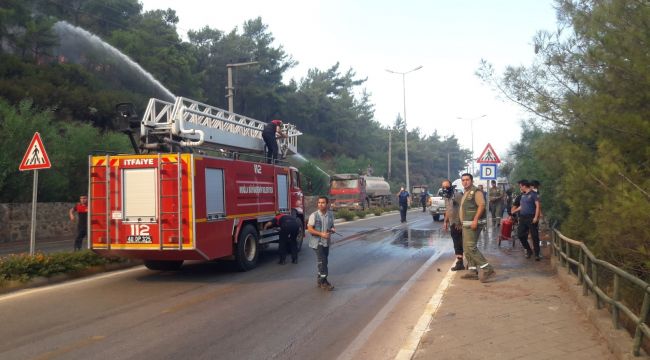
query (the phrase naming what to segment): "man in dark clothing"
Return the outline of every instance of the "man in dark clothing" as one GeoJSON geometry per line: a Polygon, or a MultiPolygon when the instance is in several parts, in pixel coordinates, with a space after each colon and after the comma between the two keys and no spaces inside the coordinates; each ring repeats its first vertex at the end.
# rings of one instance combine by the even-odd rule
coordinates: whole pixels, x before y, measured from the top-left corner
{"type": "Polygon", "coordinates": [[[406,215],[408,208],[410,195],[408,191],[406,191],[403,186],[398,194],[398,196],[400,211],[401,222],[404,223],[406,222],[406,215]]]}
{"type": "Polygon", "coordinates": [[[465,270],[465,266],[463,262],[463,250],[462,227],[462,222],[459,215],[460,205],[463,195],[461,192],[457,192],[451,184],[451,180],[445,179],[442,183],[443,194],[446,209],[443,224],[443,230],[445,231],[449,230],[451,235],[454,247],[454,251],[456,256],[456,264],[450,269],[453,271],[465,270]]]}
{"type": "Polygon", "coordinates": [[[78,214],[77,235],[74,242],[74,251],[81,250],[83,238],[87,237],[87,214],[88,210],[87,205],[87,196],[81,194],[80,201],[74,207],[69,210],[69,215],[70,221],[74,222],[75,218],[74,214],[75,212],[78,214]]]}
{"type": "Polygon", "coordinates": [[[517,208],[513,206],[513,214],[518,213],[519,219],[517,235],[526,251],[526,258],[530,258],[533,253],[528,242],[528,236],[529,232],[533,241],[533,247],[536,261],[541,260],[540,249],[540,243],[538,231],[538,225],[540,214],[540,203],[537,195],[538,194],[531,190],[530,182],[523,180],[519,182],[522,193],[521,195],[520,204],[517,208]]]}
{"type": "Polygon", "coordinates": [[[423,210],[421,211],[423,212],[427,211],[426,210],[427,201],[429,197],[429,195],[427,189],[425,188],[420,196],[420,202],[423,210]]]}
{"type": "Polygon", "coordinates": [[[281,131],[282,121],[280,120],[273,120],[265,126],[262,132],[262,137],[266,145],[267,150],[266,153],[266,159],[267,163],[272,164],[277,163],[278,159],[278,145],[276,139],[276,134],[283,138],[287,136],[281,131]]]}
{"type": "Polygon", "coordinates": [[[280,255],[278,263],[282,265],[286,263],[287,245],[289,248],[293,264],[297,264],[298,260],[297,253],[297,238],[300,228],[295,217],[285,214],[279,214],[271,221],[266,223],[264,227],[266,229],[273,227],[280,227],[279,236],[279,253],[280,255]]]}

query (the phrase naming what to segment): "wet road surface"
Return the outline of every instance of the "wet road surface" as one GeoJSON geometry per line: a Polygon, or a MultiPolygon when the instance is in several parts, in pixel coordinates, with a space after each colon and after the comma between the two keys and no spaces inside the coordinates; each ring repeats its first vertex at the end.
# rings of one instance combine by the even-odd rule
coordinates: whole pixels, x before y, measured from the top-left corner
{"type": "MultiPolygon", "coordinates": [[[[335,226],[343,236],[330,251],[330,280],[336,287],[336,291],[326,292],[316,287],[316,262],[314,254],[305,241],[297,264],[277,265],[277,253],[274,246],[261,254],[259,267],[246,273],[237,272],[229,262],[198,262],[187,264],[179,272],[153,272],[141,267],[80,281],[0,297],[0,359],[86,359],[90,358],[123,359],[179,359],[334,359],[354,344],[355,358],[392,358],[391,353],[420,314],[435,284],[426,280],[416,284],[383,321],[366,339],[357,337],[430,257],[440,258],[446,267],[451,263],[452,251],[451,240],[439,231],[440,223],[434,223],[429,215],[413,211],[408,214],[409,224],[400,224],[398,213],[335,226]]],[[[441,264],[434,264],[425,277],[434,277],[441,264]]]]}

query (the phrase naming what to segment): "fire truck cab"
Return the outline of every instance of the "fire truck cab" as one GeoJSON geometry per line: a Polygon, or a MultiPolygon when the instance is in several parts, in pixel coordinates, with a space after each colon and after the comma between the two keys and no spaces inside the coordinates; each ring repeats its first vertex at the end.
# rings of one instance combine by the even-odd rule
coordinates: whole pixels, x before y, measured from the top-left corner
{"type": "MultiPolygon", "coordinates": [[[[130,133],[136,154],[94,155],[89,157],[89,246],[95,253],[142,259],[147,267],[154,270],[172,270],[180,268],[185,260],[234,259],[242,271],[256,267],[260,249],[266,244],[279,241],[277,229],[264,230],[264,225],[279,213],[292,214],[302,226],[297,243],[300,249],[304,235],[304,210],[298,170],[286,164],[267,164],[259,154],[265,149],[260,135],[265,123],[180,97],[173,104],[152,98],[140,124],[140,135],[137,139],[130,133]]],[[[296,152],[298,131],[290,124],[284,124],[284,130],[289,136],[280,144],[284,154],[296,152]]]]}

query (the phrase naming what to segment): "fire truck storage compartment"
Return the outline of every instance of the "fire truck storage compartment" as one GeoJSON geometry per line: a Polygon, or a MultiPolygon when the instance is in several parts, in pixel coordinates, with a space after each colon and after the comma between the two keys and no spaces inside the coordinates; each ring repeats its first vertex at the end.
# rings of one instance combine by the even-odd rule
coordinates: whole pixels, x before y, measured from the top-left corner
{"type": "Polygon", "coordinates": [[[155,168],[128,168],[122,169],[123,189],[123,197],[124,211],[123,216],[124,222],[143,222],[148,223],[157,221],[157,186],[158,182],[155,168]]]}
{"type": "Polygon", "coordinates": [[[281,212],[287,212],[289,209],[289,188],[288,179],[286,174],[278,174],[277,177],[278,201],[278,210],[281,212]]]}
{"type": "Polygon", "coordinates": [[[223,169],[206,168],[205,172],[206,190],[205,192],[206,196],[206,216],[208,221],[226,217],[225,208],[224,185],[223,169]]]}

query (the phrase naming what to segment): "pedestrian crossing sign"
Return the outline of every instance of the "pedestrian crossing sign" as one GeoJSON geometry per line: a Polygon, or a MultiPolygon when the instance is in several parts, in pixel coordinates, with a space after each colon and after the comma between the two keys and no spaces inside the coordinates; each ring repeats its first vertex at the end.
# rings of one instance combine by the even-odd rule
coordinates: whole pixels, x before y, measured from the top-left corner
{"type": "Polygon", "coordinates": [[[20,172],[21,171],[43,169],[47,169],[51,167],[51,164],[48,156],[45,150],[40,134],[36,132],[33,137],[30,143],[19,167],[20,172]]]}
{"type": "Polygon", "coordinates": [[[483,151],[481,155],[476,162],[481,164],[485,163],[494,164],[498,164],[501,162],[498,156],[492,147],[490,143],[488,143],[486,147],[483,151]]]}

